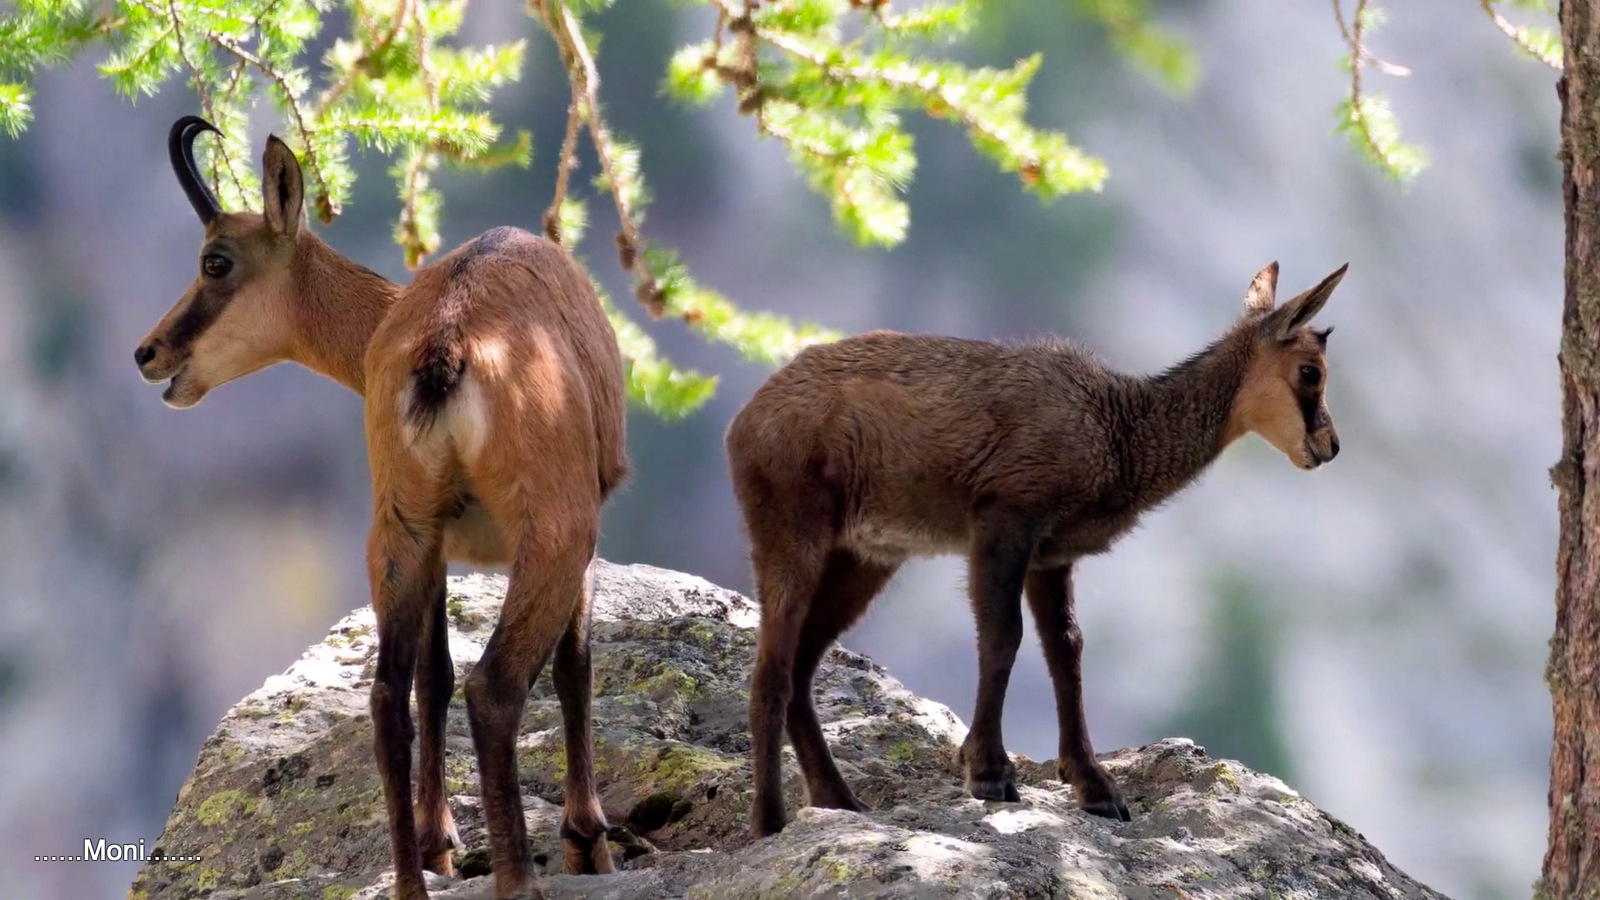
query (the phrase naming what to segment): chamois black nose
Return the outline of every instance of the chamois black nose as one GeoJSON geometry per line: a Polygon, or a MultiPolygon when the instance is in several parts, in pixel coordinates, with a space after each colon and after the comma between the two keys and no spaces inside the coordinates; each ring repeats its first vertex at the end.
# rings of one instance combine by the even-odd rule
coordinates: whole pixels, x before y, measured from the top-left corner
{"type": "Polygon", "coordinates": [[[157,351],[153,343],[141,346],[137,348],[134,354],[136,365],[142,368],[154,359],[157,351]]]}
{"type": "Polygon", "coordinates": [[[1338,455],[1340,447],[1339,442],[1337,438],[1333,438],[1330,443],[1330,450],[1328,459],[1331,460],[1338,455]]]}

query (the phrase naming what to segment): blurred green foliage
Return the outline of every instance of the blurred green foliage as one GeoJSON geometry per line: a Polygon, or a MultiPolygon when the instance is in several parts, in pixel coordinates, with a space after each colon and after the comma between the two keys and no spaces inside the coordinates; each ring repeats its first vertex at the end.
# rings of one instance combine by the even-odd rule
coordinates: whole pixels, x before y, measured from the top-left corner
{"type": "MultiPolygon", "coordinates": [[[[1425,150],[1402,139],[1399,122],[1387,99],[1371,91],[1362,74],[1369,68],[1386,75],[1407,77],[1411,69],[1381,59],[1367,46],[1372,35],[1385,20],[1384,12],[1369,0],[1355,0],[1352,17],[1347,22],[1341,0],[1334,0],[1335,17],[1349,52],[1340,59],[1340,66],[1349,74],[1349,90],[1336,108],[1336,132],[1346,135],[1355,151],[1370,164],[1395,182],[1409,182],[1429,165],[1425,150]]],[[[1517,25],[1508,20],[1497,7],[1508,4],[1549,18],[1556,12],[1549,0],[1480,0],[1479,5],[1493,24],[1527,55],[1558,70],[1562,68],[1561,36],[1552,28],[1517,25]]]]}
{"type": "Polygon", "coordinates": [[[1147,3],[1142,0],[1077,0],[1078,6],[1086,15],[1103,23],[1117,49],[1131,60],[1155,76],[1159,82],[1177,94],[1186,95],[1194,88],[1199,76],[1199,67],[1188,47],[1171,32],[1151,21],[1147,3]]]}
{"type": "MultiPolygon", "coordinates": [[[[523,38],[471,48],[454,45],[469,0],[20,0],[0,17],[0,130],[18,135],[33,117],[32,78],[37,71],[103,48],[98,70],[126,96],[153,94],[176,74],[197,92],[203,113],[224,135],[202,145],[202,162],[226,208],[251,209],[259,190],[246,111],[263,96],[280,109],[285,138],[301,157],[313,206],[322,222],[332,221],[350,198],[355,177],[350,148],[388,158],[400,205],[393,232],[411,268],[439,249],[443,199],[436,177],[441,165],[476,171],[532,162],[532,134],[507,131],[487,109],[495,91],[521,77],[527,45],[523,38]]],[[[1026,94],[1042,60],[1034,54],[1005,67],[971,66],[939,56],[937,49],[964,40],[985,8],[976,0],[939,0],[901,11],[881,0],[693,0],[717,15],[710,37],[679,49],[666,69],[664,91],[680,103],[703,103],[731,89],[760,134],[781,140],[811,187],[831,204],[839,227],[860,245],[890,247],[904,240],[911,218],[904,195],[917,167],[916,147],[903,117],[915,111],[962,127],[976,150],[1042,200],[1101,187],[1107,167],[1061,134],[1028,124],[1026,94]]],[[[650,314],[678,316],[708,340],[727,344],[752,361],[777,365],[808,344],[834,338],[829,330],[745,310],[697,282],[672,249],[647,241],[641,231],[651,195],[643,176],[641,146],[612,132],[604,117],[595,55],[602,37],[593,28],[615,0],[531,0],[528,13],[553,38],[572,88],[570,119],[555,166],[559,175],[545,230],[572,247],[579,242],[589,211],[568,176],[576,166],[579,135],[586,131],[600,169],[591,185],[618,207],[620,262],[635,276],[635,293],[650,314]]],[[[1077,0],[1074,11],[1101,24],[1122,53],[1180,92],[1193,84],[1197,67],[1181,44],[1151,23],[1144,0],[1077,0]]],[[[673,366],[622,310],[607,302],[631,367],[633,400],[664,416],[684,415],[712,396],[716,379],[673,366]]]]}
{"type": "MultiPolygon", "coordinates": [[[[1560,34],[1555,28],[1516,25],[1504,19],[1496,9],[1505,0],[1481,0],[1482,7],[1509,38],[1528,55],[1557,69],[1562,68],[1563,47],[1560,34]]],[[[1548,0],[1509,0],[1509,5],[1553,17],[1556,13],[1555,5],[1548,0]]]]}
{"type": "Polygon", "coordinates": [[[1428,163],[1426,153],[1420,148],[1402,140],[1398,121],[1386,99],[1363,87],[1363,72],[1370,66],[1390,75],[1409,76],[1409,70],[1377,58],[1367,47],[1370,37],[1385,20],[1383,12],[1366,0],[1356,0],[1353,19],[1347,24],[1339,0],[1335,0],[1334,8],[1340,31],[1350,53],[1340,59],[1340,65],[1349,73],[1350,85],[1347,95],[1336,107],[1336,131],[1347,136],[1355,151],[1369,163],[1394,181],[1407,182],[1425,169],[1428,163]]]}
{"type": "MultiPolygon", "coordinates": [[[[203,161],[226,207],[250,209],[259,190],[246,111],[263,96],[279,107],[287,139],[301,157],[317,216],[331,222],[350,198],[355,176],[350,147],[387,158],[400,203],[393,234],[411,268],[438,250],[444,200],[436,178],[441,165],[474,172],[531,164],[534,137],[526,130],[507,131],[488,109],[496,91],[522,77],[528,43],[522,38],[472,48],[454,44],[470,0],[19,0],[0,17],[0,130],[18,135],[33,117],[33,74],[97,48],[107,51],[98,69],[124,95],[152,94],[177,74],[197,92],[203,112],[225,135],[203,146],[203,161]]],[[[999,14],[981,0],[935,0],[902,9],[883,0],[677,0],[715,13],[709,36],[679,48],[666,67],[662,93],[682,104],[703,104],[730,90],[758,134],[779,140],[810,187],[830,204],[838,227],[861,246],[892,247],[905,241],[912,217],[906,194],[919,165],[916,142],[906,116],[916,113],[960,127],[976,151],[1043,200],[1102,187],[1108,168],[1061,133],[1028,124],[1027,92],[1043,60],[1036,52],[1001,68],[950,59],[941,49],[970,41],[980,20],[1028,18],[1025,9],[999,14]]],[[[650,315],[679,317],[707,340],[729,345],[751,361],[778,365],[808,344],[835,338],[830,330],[744,309],[698,282],[673,250],[646,239],[642,231],[651,193],[643,175],[642,146],[613,132],[604,116],[596,55],[612,0],[529,0],[528,13],[554,42],[571,87],[568,126],[555,160],[556,188],[545,217],[546,232],[576,248],[590,214],[571,178],[585,131],[599,168],[591,187],[617,207],[619,261],[634,277],[634,292],[650,315]]],[[[1363,70],[1403,76],[1408,70],[1376,58],[1367,45],[1383,14],[1370,0],[1355,0],[1349,21],[1334,3],[1352,84],[1337,112],[1337,128],[1370,163],[1395,180],[1407,181],[1427,166],[1424,152],[1403,140],[1387,99],[1362,86],[1363,70]]],[[[1194,88],[1200,69],[1184,44],[1153,21],[1148,0],[1076,0],[1064,8],[1099,27],[1097,38],[1179,96],[1194,88]]],[[[683,416],[715,393],[715,377],[677,368],[620,307],[607,303],[630,364],[632,399],[662,416],[683,416]]],[[[1559,67],[1559,42],[1550,30],[1511,24],[1498,10],[1502,0],[1479,0],[1484,12],[1527,53],[1559,67]]],[[[1551,13],[1547,0],[1504,0],[1537,16],[1551,13]]]]}

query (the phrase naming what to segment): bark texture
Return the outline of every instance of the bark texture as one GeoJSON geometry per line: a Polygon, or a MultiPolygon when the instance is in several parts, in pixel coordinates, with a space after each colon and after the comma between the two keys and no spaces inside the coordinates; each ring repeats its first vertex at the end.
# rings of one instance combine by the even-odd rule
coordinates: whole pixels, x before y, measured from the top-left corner
{"type": "Polygon", "coordinates": [[[1600,156],[1600,0],[1563,0],[1560,11],[1565,67],[1557,88],[1561,101],[1561,143],[1566,231],[1565,291],[1560,366],[1563,401],[1563,456],[1551,472],[1558,494],[1560,527],[1555,628],[1546,675],[1553,698],[1554,729],[1551,763],[1549,839],[1540,893],[1556,898],[1600,898],[1600,186],[1595,182],[1600,156]]]}

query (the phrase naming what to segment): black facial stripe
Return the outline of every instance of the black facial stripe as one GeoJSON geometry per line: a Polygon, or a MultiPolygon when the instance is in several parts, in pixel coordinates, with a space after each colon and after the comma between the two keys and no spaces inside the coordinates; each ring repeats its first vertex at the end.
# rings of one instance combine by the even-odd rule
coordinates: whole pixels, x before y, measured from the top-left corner
{"type": "Polygon", "coordinates": [[[194,299],[173,324],[166,337],[168,344],[174,349],[186,348],[217,321],[232,299],[237,289],[236,284],[211,283],[203,286],[194,299]]]}
{"type": "Polygon", "coordinates": [[[1320,399],[1315,391],[1302,390],[1296,393],[1302,415],[1305,430],[1307,435],[1313,434],[1317,430],[1318,424],[1317,420],[1320,403],[1320,399]]]}

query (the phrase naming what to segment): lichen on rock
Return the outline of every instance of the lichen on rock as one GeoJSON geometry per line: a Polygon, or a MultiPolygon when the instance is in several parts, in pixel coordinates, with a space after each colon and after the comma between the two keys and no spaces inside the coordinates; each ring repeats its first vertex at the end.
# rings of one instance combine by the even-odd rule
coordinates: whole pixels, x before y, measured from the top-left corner
{"type": "MultiPolygon", "coordinates": [[[[1135,821],[1121,825],[1081,813],[1051,764],[1017,757],[1022,803],[985,803],[965,796],[955,754],[966,728],[947,707],[913,695],[869,659],[837,647],[818,672],[816,706],[842,771],[872,814],[803,808],[803,782],[787,749],[786,796],[794,820],[781,835],[752,843],[745,834],[751,794],[746,713],[758,611],[748,599],[694,577],[654,567],[596,564],[594,725],[597,775],[619,872],[606,876],[564,876],[557,832],[565,761],[559,710],[547,672],[533,688],[518,745],[526,816],[543,892],[549,898],[918,897],[1126,897],[1431,898],[1441,896],[1402,874],[1349,827],[1317,809],[1277,779],[1209,756],[1188,740],[1174,739],[1102,756],[1132,806],[1135,821]]],[[[390,878],[384,807],[366,708],[377,651],[371,611],[363,607],[339,622],[294,665],[236,704],[206,743],[153,852],[200,857],[200,862],[147,862],[129,895],[180,900],[372,900],[385,895],[390,878]]],[[[466,712],[459,694],[452,701],[447,732],[447,790],[466,850],[457,855],[458,879],[429,878],[438,900],[490,898],[487,846],[466,712]]],[[[505,579],[477,575],[450,579],[451,651],[460,681],[479,656],[497,617],[505,579]]]]}

